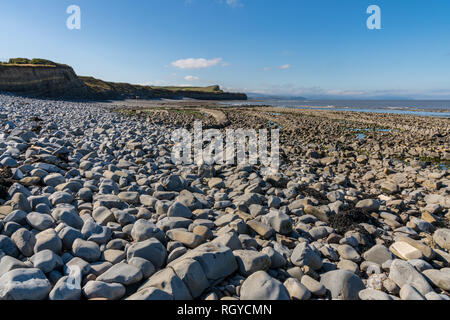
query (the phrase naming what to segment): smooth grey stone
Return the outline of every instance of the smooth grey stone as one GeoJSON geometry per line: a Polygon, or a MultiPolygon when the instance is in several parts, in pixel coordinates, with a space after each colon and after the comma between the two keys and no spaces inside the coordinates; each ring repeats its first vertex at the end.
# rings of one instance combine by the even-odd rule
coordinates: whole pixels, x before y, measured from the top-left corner
{"type": "Polygon", "coordinates": [[[32,268],[20,268],[9,271],[0,278],[0,299],[5,300],[41,300],[46,299],[51,289],[51,284],[40,269],[32,268]]]}
{"type": "Polygon", "coordinates": [[[48,229],[39,233],[35,236],[36,240],[34,247],[34,252],[36,253],[43,250],[48,249],[54,251],[55,253],[59,253],[61,251],[62,245],[61,241],[54,230],[52,229],[48,229]]]}
{"type": "Polygon", "coordinates": [[[122,262],[113,266],[98,277],[97,280],[109,283],[119,283],[127,286],[138,282],[144,277],[140,269],[132,265],[122,262]]]}
{"type": "Polygon", "coordinates": [[[86,241],[78,238],[73,243],[72,247],[72,251],[74,255],[83,259],[89,262],[91,262],[98,261],[101,255],[101,252],[99,246],[94,242],[90,241],[86,241]]]}
{"type": "Polygon", "coordinates": [[[53,209],[51,213],[52,217],[58,222],[62,222],[66,224],[67,225],[79,230],[82,228],[84,222],[83,221],[80,217],[78,213],[73,206],[69,205],[59,205],[59,206],[53,209]]]}
{"type": "Polygon", "coordinates": [[[60,230],[58,234],[59,237],[62,241],[63,246],[67,249],[72,249],[73,243],[76,239],[82,239],[83,237],[82,233],[78,230],[72,227],[68,226],[60,230]]]}
{"type": "Polygon", "coordinates": [[[165,300],[173,300],[173,296],[164,291],[157,288],[152,287],[148,287],[133,294],[126,298],[125,300],[158,300],[156,301],[165,300]]]}
{"type": "Polygon", "coordinates": [[[141,242],[151,238],[156,238],[161,241],[164,241],[164,235],[161,230],[156,227],[156,225],[151,222],[146,220],[141,219],[137,221],[136,221],[133,226],[131,231],[131,235],[134,241],[139,242],[141,242]]]}
{"type": "Polygon", "coordinates": [[[324,285],[331,293],[332,299],[349,300],[359,300],[359,292],[365,288],[364,284],[360,278],[352,272],[345,270],[334,270],[321,275],[320,283],[324,285]]]}
{"type": "Polygon", "coordinates": [[[54,269],[62,267],[63,263],[62,259],[52,251],[47,249],[38,252],[31,257],[30,260],[33,264],[35,268],[41,269],[44,273],[48,273],[54,269]]]}
{"type": "Polygon", "coordinates": [[[27,223],[32,227],[40,231],[43,231],[47,229],[53,228],[55,224],[53,218],[49,215],[36,212],[30,212],[27,216],[27,223]]]}
{"type": "Polygon", "coordinates": [[[180,279],[172,268],[166,268],[159,271],[150,277],[138,290],[139,291],[149,287],[154,287],[159,288],[173,296],[175,300],[192,300],[192,297],[185,283],[180,279]]]}
{"type": "Polygon", "coordinates": [[[164,246],[158,240],[154,238],[150,238],[150,239],[140,242],[135,243],[130,246],[127,251],[127,261],[134,257],[138,257],[143,258],[149,261],[158,269],[162,267],[165,262],[167,258],[167,252],[164,246]]]}
{"type": "Polygon", "coordinates": [[[269,256],[263,253],[251,250],[236,250],[232,252],[235,257],[238,264],[239,272],[243,275],[248,277],[255,272],[260,270],[265,271],[269,269],[271,264],[271,261],[269,256]]]}
{"type": "Polygon", "coordinates": [[[415,269],[412,265],[405,261],[394,259],[390,267],[389,278],[393,280],[401,289],[406,284],[413,286],[423,295],[431,291],[433,291],[432,288],[422,274],[415,269]]]}
{"type": "Polygon", "coordinates": [[[86,283],[82,290],[84,296],[89,299],[99,298],[103,298],[109,300],[117,300],[123,297],[126,293],[126,289],[124,285],[119,283],[109,283],[101,281],[93,281],[91,280],[86,283]]]}
{"type": "Polygon", "coordinates": [[[290,259],[293,264],[301,267],[306,265],[310,267],[315,270],[321,269],[323,263],[321,257],[315,253],[313,249],[305,242],[304,242],[297,245],[293,251],[290,259]]]}
{"type": "Polygon", "coordinates": [[[76,283],[68,276],[63,276],[58,280],[49,294],[49,300],[80,300],[81,296],[81,287],[76,283]]]}
{"type": "Polygon", "coordinates": [[[268,274],[264,271],[257,271],[247,278],[243,283],[241,289],[240,300],[289,300],[290,298],[289,292],[283,284],[268,274]]]}
{"type": "Polygon", "coordinates": [[[426,299],[417,289],[412,286],[408,284],[405,284],[405,285],[401,287],[400,294],[400,298],[403,300],[426,300],[426,299]]]}
{"type": "Polygon", "coordinates": [[[192,217],[192,213],[190,209],[181,203],[179,202],[174,202],[169,208],[167,214],[168,217],[175,217],[190,218],[192,217]]]}
{"type": "Polygon", "coordinates": [[[374,246],[365,252],[363,253],[363,257],[365,260],[374,262],[380,265],[381,265],[385,262],[393,259],[393,255],[392,254],[387,247],[384,246],[379,244],[374,246]]]}
{"type": "Polygon", "coordinates": [[[13,257],[6,255],[4,255],[4,256],[0,258],[0,277],[10,271],[15,269],[22,268],[27,268],[27,265],[21,261],[13,257]]]}
{"type": "Polygon", "coordinates": [[[129,260],[128,259],[128,264],[132,265],[140,269],[143,275],[143,278],[146,279],[148,278],[156,272],[156,269],[153,264],[149,261],[145,259],[138,257],[134,257],[129,260]]]}

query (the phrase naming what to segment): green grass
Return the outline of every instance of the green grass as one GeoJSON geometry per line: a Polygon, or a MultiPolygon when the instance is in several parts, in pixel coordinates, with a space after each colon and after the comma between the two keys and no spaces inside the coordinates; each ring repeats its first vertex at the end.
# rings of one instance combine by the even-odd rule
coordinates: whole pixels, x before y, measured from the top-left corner
{"type": "Polygon", "coordinates": [[[34,58],[30,60],[26,58],[12,58],[7,62],[1,62],[2,65],[11,66],[52,66],[54,67],[58,65],[58,64],[49,60],[37,58],[34,58]]]}
{"type": "Polygon", "coordinates": [[[194,92],[203,93],[220,94],[224,92],[217,86],[199,87],[186,87],[164,86],[148,86],[136,85],[125,83],[118,83],[108,82],[98,79],[91,77],[79,76],[79,79],[83,81],[91,90],[97,93],[103,93],[113,91],[119,92],[125,94],[133,94],[138,91],[154,95],[154,96],[163,95],[168,93],[173,94],[179,92],[194,92]]]}

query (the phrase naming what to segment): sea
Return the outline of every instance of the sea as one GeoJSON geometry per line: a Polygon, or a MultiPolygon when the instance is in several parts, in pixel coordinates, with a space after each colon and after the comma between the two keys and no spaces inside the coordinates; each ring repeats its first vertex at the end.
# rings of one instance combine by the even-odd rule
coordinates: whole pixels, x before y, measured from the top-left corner
{"type": "Polygon", "coordinates": [[[374,113],[384,113],[403,114],[423,116],[430,116],[450,118],[450,100],[292,100],[270,99],[264,99],[258,100],[254,100],[240,101],[222,102],[222,104],[234,106],[243,105],[266,105],[275,107],[294,108],[321,109],[340,111],[371,112],[374,113]]]}

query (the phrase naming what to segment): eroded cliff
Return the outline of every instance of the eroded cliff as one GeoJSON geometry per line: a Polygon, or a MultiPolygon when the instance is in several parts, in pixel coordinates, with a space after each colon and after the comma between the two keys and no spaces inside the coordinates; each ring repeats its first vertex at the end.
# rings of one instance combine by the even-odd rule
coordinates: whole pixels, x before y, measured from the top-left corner
{"type": "Polygon", "coordinates": [[[160,87],[136,85],[125,83],[118,83],[108,82],[90,77],[79,77],[70,66],[54,63],[48,60],[38,59],[29,60],[22,58],[9,60],[14,62],[25,61],[22,63],[0,63],[0,92],[8,92],[20,95],[45,98],[76,99],[91,100],[106,99],[110,100],[131,98],[150,99],[160,98],[173,99],[189,98],[207,100],[246,100],[247,96],[243,93],[231,93],[222,91],[219,86],[199,87],[160,87]],[[43,62],[47,64],[37,64],[27,63],[34,61],[43,62]]]}

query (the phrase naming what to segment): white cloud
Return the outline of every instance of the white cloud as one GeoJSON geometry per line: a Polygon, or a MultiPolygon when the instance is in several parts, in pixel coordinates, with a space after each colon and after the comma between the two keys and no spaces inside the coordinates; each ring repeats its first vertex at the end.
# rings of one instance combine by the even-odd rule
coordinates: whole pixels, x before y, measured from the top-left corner
{"type": "Polygon", "coordinates": [[[211,67],[217,65],[223,61],[223,59],[221,58],[208,59],[200,58],[190,58],[186,59],[182,59],[172,62],[171,65],[177,68],[184,69],[199,69],[211,67]]]}
{"type": "Polygon", "coordinates": [[[264,67],[264,71],[268,71],[272,69],[269,67],[264,67]]]}
{"type": "Polygon", "coordinates": [[[189,76],[185,76],[184,79],[187,81],[195,81],[199,80],[199,77],[188,75],[189,76]]]}
{"type": "Polygon", "coordinates": [[[279,69],[288,69],[292,66],[290,64],[287,64],[280,66],[279,69]]]}

